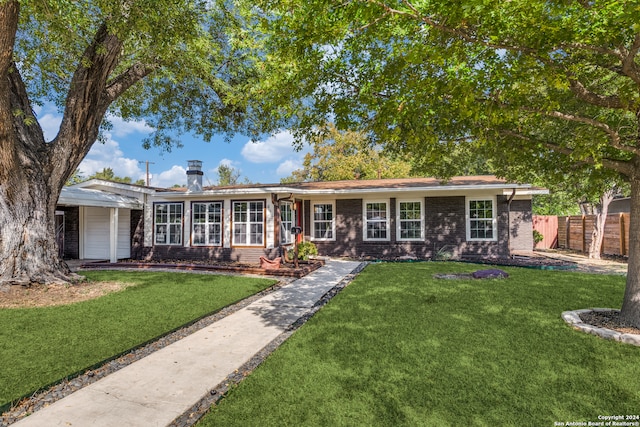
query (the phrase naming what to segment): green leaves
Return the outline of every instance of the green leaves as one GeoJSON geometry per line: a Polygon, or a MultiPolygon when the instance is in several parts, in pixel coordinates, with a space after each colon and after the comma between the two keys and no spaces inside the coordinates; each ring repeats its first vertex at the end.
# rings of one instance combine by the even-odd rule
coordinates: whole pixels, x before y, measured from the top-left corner
{"type": "Polygon", "coordinates": [[[275,28],[267,19],[262,30],[269,34],[268,44],[274,58],[283,58],[298,71],[294,83],[289,77],[279,97],[300,106],[294,120],[300,132],[309,135],[329,117],[339,129],[359,129],[376,142],[395,150],[425,157],[425,165],[453,146],[483,147],[486,156],[495,156],[497,171],[505,176],[522,167],[565,170],[562,161],[576,170],[586,163],[628,174],[628,162],[640,153],[636,113],[640,105],[640,69],[635,65],[640,38],[635,26],[640,16],[638,5],[603,0],[587,5],[577,2],[499,2],[472,0],[457,2],[358,1],[342,3],[314,0],[306,2],[259,1],[264,10],[274,11],[275,28]]]}

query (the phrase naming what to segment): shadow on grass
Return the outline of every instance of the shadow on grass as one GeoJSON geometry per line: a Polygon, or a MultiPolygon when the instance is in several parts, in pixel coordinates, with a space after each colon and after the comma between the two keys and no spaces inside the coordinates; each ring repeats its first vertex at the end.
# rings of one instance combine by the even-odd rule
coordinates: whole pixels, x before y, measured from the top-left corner
{"type": "Polygon", "coordinates": [[[574,273],[505,268],[511,278],[499,280],[433,280],[434,273],[472,272],[477,266],[452,263],[417,263],[412,265],[380,264],[370,266],[347,288],[326,306],[274,354],[204,421],[202,425],[251,423],[256,421],[298,425],[550,425],[557,421],[597,421],[597,415],[612,413],[634,413],[640,405],[640,394],[636,381],[640,374],[640,349],[582,334],[566,326],[560,317],[561,311],[583,307],[620,305],[624,288],[624,278],[574,273]]]}

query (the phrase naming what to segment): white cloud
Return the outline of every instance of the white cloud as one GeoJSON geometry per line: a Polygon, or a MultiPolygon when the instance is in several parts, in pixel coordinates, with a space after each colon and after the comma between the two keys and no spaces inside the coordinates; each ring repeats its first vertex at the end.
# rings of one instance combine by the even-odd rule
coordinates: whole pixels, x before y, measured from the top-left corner
{"type": "Polygon", "coordinates": [[[186,169],[181,166],[174,165],[170,170],[167,170],[153,176],[151,180],[151,186],[168,188],[173,186],[177,184],[181,186],[186,186],[186,169]]]}
{"type": "Polygon", "coordinates": [[[108,134],[105,143],[96,142],[80,165],[79,168],[83,176],[87,177],[106,168],[111,168],[116,176],[123,177],[129,176],[133,181],[146,178],[146,172],[141,169],[140,164],[136,159],[125,158],[118,141],[111,139],[108,134]]]}
{"type": "MultiPolygon", "coordinates": [[[[116,176],[123,177],[129,177],[134,181],[141,179],[146,179],[146,172],[142,170],[138,160],[125,157],[119,142],[112,137],[123,137],[137,133],[150,133],[155,130],[143,121],[124,121],[119,117],[110,115],[106,118],[113,124],[113,130],[104,133],[105,143],[95,142],[87,155],[78,168],[82,175],[87,177],[106,168],[111,168],[116,176]]],[[[43,114],[38,119],[44,134],[45,140],[50,141],[56,137],[63,117],[50,104],[43,107],[37,105],[34,109],[36,115],[43,114]]]]}
{"type": "Polygon", "coordinates": [[[50,113],[48,113],[37,119],[40,124],[46,141],[50,141],[55,138],[59,130],[60,125],[62,120],[62,116],[58,116],[50,113]]]}
{"type": "Polygon", "coordinates": [[[284,177],[289,175],[295,170],[302,168],[302,162],[299,160],[294,160],[290,159],[281,163],[276,170],[276,174],[281,177],[284,177]]]}
{"type": "MultiPolygon", "coordinates": [[[[119,117],[110,114],[105,117],[112,124],[112,128],[108,134],[117,137],[124,137],[135,133],[146,134],[152,133],[155,129],[147,124],[145,120],[131,121],[126,121],[119,117]]],[[[62,115],[54,111],[53,106],[47,106],[43,107],[37,106],[33,109],[37,116],[44,113],[38,120],[42,128],[46,140],[50,141],[57,135],[62,119],[62,115]]]]}
{"type": "Polygon", "coordinates": [[[293,135],[289,132],[285,131],[268,138],[267,140],[254,142],[250,141],[245,144],[241,152],[243,157],[250,162],[255,163],[273,163],[278,162],[294,154],[295,150],[293,145],[294,139],[293,135]]]}
{"type": "Polygon", "coordinates": [[[155,129],[147,125],[146,121],[142,120],[136,121],[125,121],[121,118],[117,116],[109,115],[105,118],[112,124],[112,128],[110,132],[117,137],[123,137],[129,135],[133,133],[141,133],[148,134],[152,133],[155,129]]]}

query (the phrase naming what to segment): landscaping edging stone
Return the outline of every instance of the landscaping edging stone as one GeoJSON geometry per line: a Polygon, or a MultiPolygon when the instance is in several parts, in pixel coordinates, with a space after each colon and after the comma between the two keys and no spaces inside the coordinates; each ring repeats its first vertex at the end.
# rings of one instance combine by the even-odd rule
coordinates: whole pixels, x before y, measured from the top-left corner
{"type": "Polygon", "coordinates": [[[579,315],[581,314],[595,312],[609,312],[614,311],[618,312],[618,310],[607,308],[595,308],[591,309],[583,309],[571,311],[566,311],[561,314],[564,321],[575,329],[579,330],[586,333],[598,336],[605,339],[613,340],[637,346],[640,346],[640,334],[635,334],[623,333],[606,328],[597,327],[583,322],[579,315]]]}

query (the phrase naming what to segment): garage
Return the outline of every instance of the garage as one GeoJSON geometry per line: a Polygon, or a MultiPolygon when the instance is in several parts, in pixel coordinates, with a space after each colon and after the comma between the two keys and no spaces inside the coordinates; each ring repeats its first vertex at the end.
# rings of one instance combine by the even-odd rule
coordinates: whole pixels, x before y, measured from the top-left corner
{"type": "MultiPolygon", "coordinates": [[[[80,211],[83,211],[83,228],[84,230],[82,242],[84,251],[80,256],[84,259],[110,259],[110,232],[112,224],[112,208],[89,207],[85,207],[80,211]]],[[[117,245],[116,258],[121,259],[130,257],[131,249],[130,234],[130,218],[131,214],[129,209],[118,209],[117,234],[117,245]]]]}
{"type": "MultiPolygon", "coordinates": [[[[63,229],[63,233],[72,232],[72,228],[76,230],[78,254],[80,259],[107,260],[114,262],[118,259],[131,258],[131,209],[141,209],[142,203],[136,198],[93,189],[65,187],[62,191],[57,204],[61,210],[77,206],[77,227],[71,227],[67,230],[63,229]]],[[[75,240],[72,238],[64,240],[75,240]]]]}

